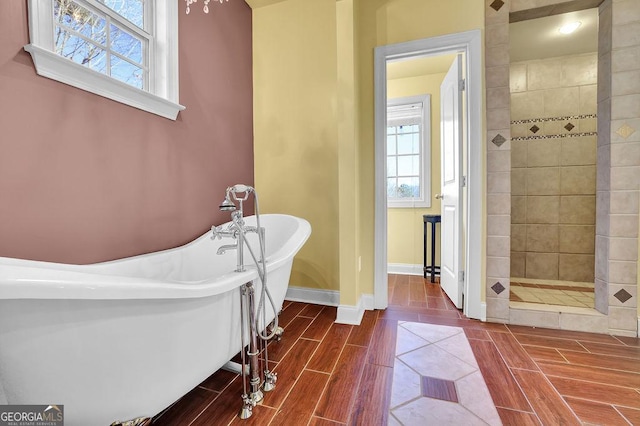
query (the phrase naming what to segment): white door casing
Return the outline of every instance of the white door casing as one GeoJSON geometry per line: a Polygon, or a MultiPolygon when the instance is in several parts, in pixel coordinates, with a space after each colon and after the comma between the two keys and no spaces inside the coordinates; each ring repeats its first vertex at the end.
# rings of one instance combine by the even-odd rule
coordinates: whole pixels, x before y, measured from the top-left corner
{"type": "Polygon", "coordinates": [[[460,210],[460,203],[462,199],[462,191],[460,179],[461,161],[462,111],[462,92],[461,88],[462,70],[462,58],[459,54],[453,62],[441,85],[441,217],[441,287],[457,308],[462,308],[463,281],[460,273],[462,245],[460,239],[462,226],[460,210]]]}
{"type": "Polygon", "coordinates": [[[483,109],[482,60],[483,56],[481,31],[477,29],[464,32],[376,47],[374,53],[375,143],[375,201],[374,226],[374,309],[385,309],[388,303],[387,248],[386,139],[387,78],[386,73],[387,61],[461,52],[465,55],[465,87],[467,123],[464,142],[468,153],[468,162],[465,170],[461,172],[467,176],[466,199],[467,207],[465,215],[467,231],[464,235],[465,241],[464,249],[466,254],[464,258],[465,282],[464,314],[469,318],[486,320],[486,304],[482,301],[484,240],[483,235],[483,174],[482,161],[484,157],[483,132],[483,109]]]}

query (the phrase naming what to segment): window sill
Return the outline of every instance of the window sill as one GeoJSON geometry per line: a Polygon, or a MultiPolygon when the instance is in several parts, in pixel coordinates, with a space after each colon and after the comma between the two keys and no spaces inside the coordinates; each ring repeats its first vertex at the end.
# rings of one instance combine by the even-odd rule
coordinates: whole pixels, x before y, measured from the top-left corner
{"type": "Polygon", "coordinates": [[[406,201],[388,201],[387,207],[391,209],[400,208],[430,208],[431,206],[428,201],[420,200],[408,200],[406,201]]]}
{"type": "Polygon", "coordinates": [[[27,44],[24,48],[32,57],[38,75],[44,76],[113,100],[172,120],[176,120],[178,113],[186,108],[183,106],[145,91],[138,89],[124,83],[75,63],[52,52],[32,44],[27,44]]]}

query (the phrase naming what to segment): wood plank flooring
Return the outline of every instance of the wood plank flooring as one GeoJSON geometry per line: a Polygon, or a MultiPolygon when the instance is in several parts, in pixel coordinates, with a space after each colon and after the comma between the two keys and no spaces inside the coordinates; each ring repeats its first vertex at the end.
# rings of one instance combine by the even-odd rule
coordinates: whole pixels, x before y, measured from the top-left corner
{"type": "Polygon", "coordinates": [[[416,276],[389,275],[389,307],[383,311],[366,311],[360,326],[334,324],[336,308],[287,301],[280,318],[285,330],[282,340],[269,345],[269,356],[274,362],[278,378],[276,390],[265,394],[264,403],[255,408],[252,418],[242,421],[238,417],[242,384],[238,375],[221,370],[215,373],[153,420],[154,426],[281,425],[294,426],[387,425],[398,320],[463,327],[503,424],[508,425],[631,425],[640,423],[640,342],[638,338],[621,338],[605,335],[486,323],[465,318],[446,297],[438,285],[416,276]]]}

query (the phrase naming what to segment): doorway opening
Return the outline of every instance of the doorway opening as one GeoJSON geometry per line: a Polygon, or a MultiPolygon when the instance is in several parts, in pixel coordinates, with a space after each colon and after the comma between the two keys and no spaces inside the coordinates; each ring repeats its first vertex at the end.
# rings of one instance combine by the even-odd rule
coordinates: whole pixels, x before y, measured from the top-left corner
{"type": "MultiPolygon", "coordinates": [[[[387,157],[387,114],[388,88],[387,63],[449,55],[464,57],[464,65],[460,71],[464,86],[463,109],[466,124],[462,129],[460,152],[465,153],[468,161],[462,161],[455,171],[459,184],[466,183],[461,202],[460,221],[454,224],[462,243],[451,253],[441,253],[442,257],[455,256],[462,261],[457,265],[461,273],[456,278],[464,295],[463,312],[469,318],[486,319],[486,306],[481,302],[482,216],[482,161],[484,149],[482,143],[482,104],[481,35],[479,30],[378,47],[375,52],[375,198],[375,245],[374,308],[383,309],[388,306],[388,221],[387,196],[388,192],[387,157]]],[[[440,104],[431,107],[440,109],[440,104]]],[[[440,144],[439,139],[431,144],[440,144]]],[[[434,127],[441,123],[432,123],[434,127]]]]}

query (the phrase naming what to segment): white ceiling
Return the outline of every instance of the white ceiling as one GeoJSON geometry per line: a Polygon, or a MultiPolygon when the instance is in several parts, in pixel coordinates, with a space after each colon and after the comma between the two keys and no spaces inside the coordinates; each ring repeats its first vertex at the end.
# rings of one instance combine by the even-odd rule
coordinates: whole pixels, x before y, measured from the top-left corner
{"type": "MultiPolygon", "coordinates": [[[[510,62],[517,62],[593,52],[597,52],[598,34],[598,8],[593,8],[580,11],[521,21],[509,24],[510,54],[510,62]],[[574,21],[580,21],[581,25],[575,32],[569,35],[563,35],[558,30],[563,24],[574,21]]],[[[391,62],[387,63],[387,79],[405,78],[433,74],[446,73],[456,54],[446,54],[391,62]]]]}
{"type": "Polygon", "coordinates": [[[510,54],[510,62],[516,62],[593,52],[597,52],[598,34],[598,8],[585,10],[516,22],[509,24],[510,54]],[[558,30],[563,24],[574,21],[581,21],[581,25],[575,32],[569,35],[563,35],[558,30]]]}

